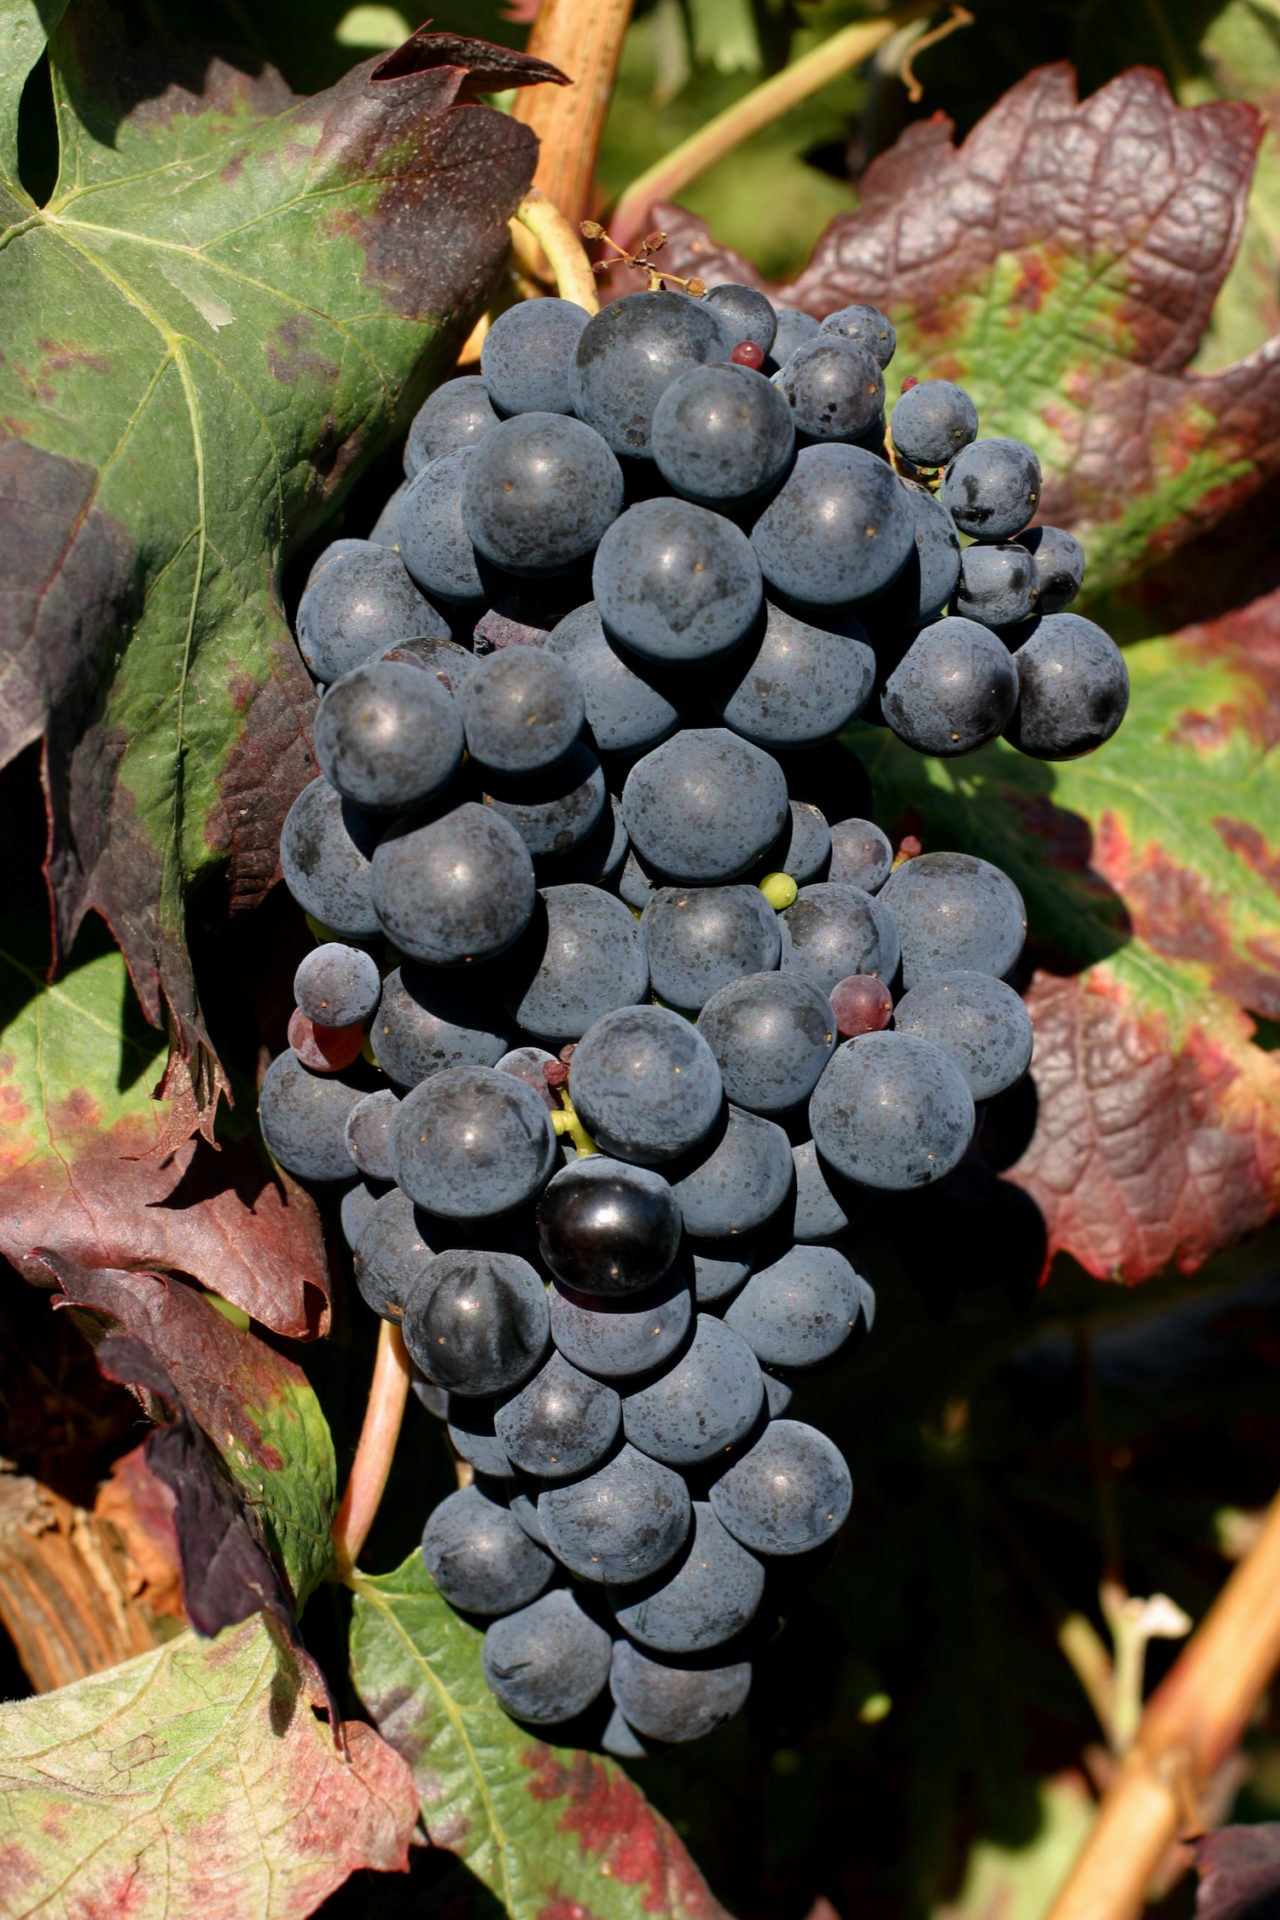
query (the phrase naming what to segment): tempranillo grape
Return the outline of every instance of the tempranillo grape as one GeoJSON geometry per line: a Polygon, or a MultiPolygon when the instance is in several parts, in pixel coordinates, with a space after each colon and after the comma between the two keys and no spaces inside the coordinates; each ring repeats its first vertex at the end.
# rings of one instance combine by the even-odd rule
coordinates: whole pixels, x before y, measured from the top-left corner
{"type": "Polygon", "coordinates": [[[743,1661],[721,1666],[675,1665],[658,1661],[621,1639],[614,1644],[610,1683],[614,1698],[631,1724],[649,1737],[677,1744],[702,1737],[732,1717],[745,1702],[752,1680],[751,1663],[743,1661]]]}
{"type": "Polygon", "coordinates": [[[417,960],[439,966],[458,965],[492,957],[513,944],[529,922],[537,894],[530,852],[516,829],[494,809],[469,801],[446,813],[417,824],[411,817],[390,828],[374,853],[370,890],[378,921],[397,947],[417,960]]]}
{"type": "Polygon", "coordinates": [[[350,1179],[353,1169],[344,1134],[347,1117],[363,1093],[331,1074],[320,1075],[310,1072],[290,1049],[271,1062],[260,1089],[258,1108],[264,1142],[276,1160],[298,1178],[320,1182],[350,1179]]]}
{"type": "Polygon", "coordinates": [[[810,1551],[837,1533],[850,1509],[853,1491],[848,1468],[838,1449],[826,1436],[806,1424],[788,1419],[772,1420],[759,1440],[713,1484],[708,1498],[716,1517],[741,1544],[757,1554],[787,1556],[810,1551]]]}
{"type": "Polygon", "coordinates": [[[674,1261],[680,1243],[681,1211],[672,1187],[658,1172],[593,1154],[559,1171],[543,1190],[538,1203],[538,1229],[543,1258],[557,1277],[580,1293],[616,1297],[636,1294],[662,1278],[674,1261]]]}
{"type": "Polygon", "coordinates": [[[512,1076],[479,1066],[455,1066],[437,1072],[413,1089],[401,1103],[392,1130],[392,1152],[399,1185],[429,1211],[454,1220],[483,1220],[529,1201],[549,1177],[555,1160],[555,1136],[549,1111],[530,1088],[512,1076]]]}
{"type": "Polygon", "coordinates": [[[294,975],[294,995],[298,1006],[309,1019],[323,1025],[344,1026],[365,1021],[378,1005],[380,979],[377,964],[367,951],[341,943],[326,942],[309,952],[300,963],[294,975]]]}
{"type": "Polygon", "coordinates": [[[536,1725],[553,1725],[579,1715],[603,1689],[608,1679],[612,1648],[609,1634],[587,1615],[567,1589],[558,1588],[489,1626],[482,1646],[482,1666],[486,1681],[501,1705],[517,1719],[536,1725]]]}
{"type": "Polygon", "coordinates": [[[596,1021],[576,1047],[570,1066],[570,1091],[575,1108],[598,1144],[619,1158],[655,1166],[679,1156],[705,1139],[719,1116],[722,1098],[721,1076],[714,1057],[700,1033],[677,1014],[654,1006],[618,1009],[596,1021]]]}
{"type": "Polygon", "coordinates": [[[787,782],[775,759],[723,728],[687,729],[645,756],[629,773],[622,794],[623,815],[629,837],[641,858],[674,880],[686,883],[721,882],[739,877],[774,842],[788,818],[787,782]]]}
{"type": "Polygon", "coordinates": [[[530,1604],[547,1585],[555,1570],[555,1561],[528,1538],[506,1508],[473,1485],[446,1497],[432,1512],[422,1536],[422,1557],[427,1571],[438,1590],[451,1605],[481,1615],[503,1615],[530,1604]]]}
{"type": "Polygon", "coordinates": [[[727,360],[733,343],[732,333],[712,307],[671,291],[633,293],[607,305],[589,321],[579,336],[569,386],[576,413],[603,436],[615,453],[651,458],[651,431],[655,407],[668,386],[689,368],[713,360],[727,360]]]}
{"type": "Polygon", "coordinates": [[[600,436],[582,421],[559,413],[527,412],[503,422],[480,440],[467,464],[462,491],[463,523],[476,549],[490,562],[517,575],[549,574],[589,555],[623,506],[623,480],[616,459],[600,436]]]}
{"type": "Polygon", "coordinates": [[[494,1427],[509,1457],[518,1468],[548,1482],[577,1477],[597,1466],[611,1450],[621,1423],[621,1396],[610,1385],[581,1372],[556,1351],[530,1381],[496,1410],[494,1427]]]}
{"type": "Polygon", "coordinates": [[[382,661],[358,668],[330,686],[321,703],[315,725],[315,753],[327,779],[345,799],[373,810],[402,810],[430,797],[450,780],[460,764],[463,744],[462,720],[455,703],[436,678],[409,664],[382,661]]]}
{"type": "Polygon", "coordinates": [[[694,1316],[689,1284],[675,1268],[662,1282],[633,1298],[613,1299],[596,1295],[577,1294],[557,1281],[550,1293],[552,1339],[558,1351],[578,1369],[605,1380],[620,1380],[649,1372],[664,1364],[683,1344],[694,1316]]]}
{"type": "Polygon", "coordinates": [[[831,1058],[810,1103],[809,1118],[819,1155],[847,1178],[874,1189],[907,1190],[932,1183],[955,1168],[969,1145],[975,1126],[974,1104],[967,1082],[950,1055],[932,1043],[909,1034],[880,1031],[844,1043],[831,1058]]]}
{"type": "Polygon", "coordinates": [[[679,1550],[690,1528],[691,1504],[683,1478],[668,1467],[625,1444],[610,1462],[582,1479],[545,1489],[537,1498],[538,1517],[552,1551],[570,1571],[593,1583],[623,1584],[648,1578],[669,1562],[679,1550]]]}
{"type": "Polygon", "coordinates": [[[531,1266],[513,1254],[459,1248],[436,1256],[410,1289],[404,1304],[402,1326],[407,1352],[429,1378],[452,1393],[473,1396],[496,1394],[517,1387],[535,1371],[545,1355],[550,1333],[550,1316],[545,1287],[531,1266]]]}
{"type": "Polygon", "coordinates": [[[731,521],[689,501],[660,498],[634,504],[615,520],[601,539],[591,574],[595,603],[609,633],[653,666],[685,668],[702,664],[731,650],[743,639],[762,605],[760,568],[749,540],[731,521]]]}

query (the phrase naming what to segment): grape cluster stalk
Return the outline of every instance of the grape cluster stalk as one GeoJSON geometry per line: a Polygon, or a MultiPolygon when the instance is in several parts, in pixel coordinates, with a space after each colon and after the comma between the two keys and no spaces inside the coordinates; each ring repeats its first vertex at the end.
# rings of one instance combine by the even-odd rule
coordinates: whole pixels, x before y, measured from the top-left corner
{"type": "Polygon", "coordinates": [[[873,1328],[875,1295],[854,1261],[856,1222],[871,1193],[924,1188],[957,1168],[986,1112],[1029,1070],[1032,1025],[1009,980],[1028,931],[1018,888],[985,859],[890,839],[874,820],[869,779],[838,736],[859,716],[927,755],[964,755],[998,738],[1047,761],[1093,751],[1120,725],[1129,692],[1123,657],[1100,627],[1068,610],[1084,579],[1084,551],[1068,531],[1038,524],[1041,468],[1021,440],[981,437],[973,400],[947,380],[905,379],[890,410],[885,379],[897,343],[886,315],[859,304],[817,320],[739,285],[652,285],[590,315],[563,299],[535,299],[503,313],[484,338],[479,374],[451,379],[428,398],[407,435],[404,479],[366,539],[336,539],[317,559],[297,613],[297,642],[321,694],[314,736],[321,773],[293,805],[280,840],[283,875],[318,939],[298,970],[289,1042],[260,1089],[261,1130],[277,1161],[305,1182],[336,1183],[362,1300],[401,1333],[420,1396],[473,1476],[425,1517],[422,1556],[443,1598],[484,1627],[483,1669],[495,1697],[517,1721],[631,1758],[705,1734],[740,1709],[791,1591],[823,1565],[852,1506],[850,1469],[828,1436],[791,1415],[792,1378],[853,1351],[873,1328]]]}

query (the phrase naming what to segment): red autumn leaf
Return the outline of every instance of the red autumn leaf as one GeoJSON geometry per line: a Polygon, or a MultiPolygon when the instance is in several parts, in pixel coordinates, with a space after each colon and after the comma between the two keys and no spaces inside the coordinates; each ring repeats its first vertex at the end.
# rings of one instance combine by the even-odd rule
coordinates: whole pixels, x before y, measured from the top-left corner
{"type": "Polygon", "coordinates": [[[0,1237],[0,1251],[31,1278],[41,1278],[28,1257],[35,1246],[49,1249],[87,1268],[151,1268],[191,1277],[277,1332],[299,1337],[325,1333],[329,1324],[329,1272],[320,1221],[310,1197],[287,1177],[275,1175],[250,1141],[230,1141],[217,1152],[149,1098],[165,1043],[138,1015],[120,955],[112,949],[84,959],[52,988],[40,982],[42,953],[28,926],[8,922],[0,932],[0,1237]],[[175,1130],[182,1144],[169,1148],[175,1130]]]}

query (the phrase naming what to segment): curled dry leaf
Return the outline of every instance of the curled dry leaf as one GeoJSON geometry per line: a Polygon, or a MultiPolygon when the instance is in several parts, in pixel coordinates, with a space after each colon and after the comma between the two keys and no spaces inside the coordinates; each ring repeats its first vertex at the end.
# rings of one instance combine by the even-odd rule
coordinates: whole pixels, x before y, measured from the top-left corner
{"type": "MultiPolygon", "coordinates": [[[[985,434],[1014,434],[1035,444],[1045,472],[1044,519],[1076,527],[1089,548],[1091,593],[1111,587],[1162,557],[1249,497],[1280,465],[1280,340],[1273,340],[1238,364],[1206,375],[1187,371],[1238,244],[1262,122],[1254,107],[1236,100],[1179,108],[1158,72],[1134,68],[1080,103],[1069,66],[1039,68],[1015,85],[958,147],[943,114],[916,123],[866,170],[858,211],[835,218],[796,281],[770,294],[821,316],[857,299],[881,305],[899,332],[895,371],[958,381],[975,397],[985,434]]],[[[667,263],[675,273],[761,282],[749,263],[719,247],[697,219],[677,207],[654,209],[668,235],[667,263]]]]}
{"type": "MultiPolygon", "coordinates": [[[[55,1304],[71,1306],[91,1337],[129,1335],[169,1380],[176,1402],[211,1442],[234,1483],[240,1504],[253,1512],[256,1533],[287,1580],[293,1602],[299,1609],[326,1571],[332,1554],[331,1521],[336,1502],[336,1468],[331,1436],[316,1397],[300,1368],[251,1333],[232,1324],[212,1303],[183,1283],[148,1273],[85,1269],[48,1251],[36,1256],[61,1291],[55,1304]]],[[[169,1454],[163,1475],[182,1503],[184,1489],[201,1501],[208,1492],[186,1442],[169,1454]]],[[[128,1377],[127,1364],[111,1377],[128,1377]]]]}
{"type": "Polygon", "coordinates": [[[173,1521],[180,1557],[184,1611],[195,1629],[208,1636],[265,1610],[292,1632],[293,1610],[259,1535],[251,1506],[242,1507],[230,1476],[215,1449],[191,1417],[167,1372],[139,1341],[118,1333],[99,1342],[97,1361],[107,1377],[161,1402],[168,1414],[145,1444],[149,1472],[173,1495],[173,1521]]]}
{"type": "Polygon", "coordinates": [[[37,1282],[44,1274],[30,1259],[32,1248],[45,1247],[86,1268],[144,1267],[188,1275],[277,1332],[296,1337],[325,1333],[329,1324],[329,1277],[322,1231],[314,1204],[301,1188],[276,1177],[249,1141],[231,1141],[216,1154],[203,1140],[189,1138],[167,1152],[168,1115],[147,1093],[164,1056],[164,1041],[140,1018],[120,955],[112,950],[82,961],[57,983],[45,987],[30,927],[10,921],[0,933],[0,1252],[37,1282]]]}
{"type": "Polygon", "coordinates": [[[418,1805],[409,1767],[370,1726],[348,1721],[345,1752],[339,1750],[323,1717],[328,1703],[290,1647],[258,1617],[205,1642],[186,1632],[154,1652],[39,1698],[0,1708],[0,1852],[8,1910],[65,1914],[129,1914],[132,1920],[157,1920],[177,1914],[254,1915],[256,1920],[302,1920],[356,1869],[404,1870],[418,1805]]]}
{"type": "Polygon", "coordinates": [[[1037,1027],[1033,1074],[1039,1103],[1034,1136],[1008,1177],[1034,1197],[1048,1228],[1048,1251],[1066,1250],[1096,1276],[1143,1280],[1174,1259],[1187,1271],[1280,1211],[1280,1059],[1257,1042],[1257,1023],[1280,1021],[1280,596],[1277,592],[1230,616],[1128,649],[1133,695],[1126,726],[1095,756],[1050,768],[999,745],[956,762],[922,762],[883,733],[860,728],[854,741],[874,776],[882,818],[909,822],[927,847],[964,847],[1004,866],[1024,892],[1036,955],[1043,964],[1026,995],[1037,1027]]]}
{"type": "Polygon", "coordinates": [[[100,0],[72,0],[48,46],[63,151],[51,201],[37,208],[17,174],[17,108],[26,66],[42,47],[36,9],[19,4],[18,58],[0,82],[0,325],[6,344],[0,386],[0,670],[5,678],[0,763],[42,735],[56,961],[91,910],[112,926],[148,1020],[170,1030],[208,1132],[223,1077],[207,1037],[185,939],[184,898],[195,880],[225,862],[232,908],[258,903],[277,875],[280,822],[315,769],[309,737],[314,695],[285,621],[277,584],[282,551],[404,421],[431,376],[447,366],[489,297],[508,248],[507,219],[532,178],[536,141],[510,117],[474,102],[478,85],[512,86],[556,76],[539,63],[456,36],[415,35],[398,53],[357,66],[325,94],[296,99],[272,69],[166,40],[134,48],[100,0]]]}

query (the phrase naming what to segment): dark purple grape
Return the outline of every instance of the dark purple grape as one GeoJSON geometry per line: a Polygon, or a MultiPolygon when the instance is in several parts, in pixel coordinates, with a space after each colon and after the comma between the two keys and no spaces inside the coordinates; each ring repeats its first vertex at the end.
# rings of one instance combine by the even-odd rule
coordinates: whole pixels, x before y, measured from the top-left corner
{"type": "Polygon", "coordinates": [[[547,1348],[550,1324],[546,1290],[533,1268],[515,1255],[490,1251],[458,1249],[437,1255],[409,1291],[404,1304],[402,1327],[408,1354],[431,1380],[455,1394],[481,1396],[502,1393],[518,1386],[538,1368],[547,1348]]]}
{"type": "Polygon", "coordinates": [[[554,1274],[570,1287],[583,1294],[621,1297],[639,1292],[661,1279],[675,1260],[681,1233],[681,1211],[671,1187],[659,1173],[598,1155],[589,1155],[558,1172],[542,1191],[537,1210],[539,1238],[543,1258],[554,1274]]]}

